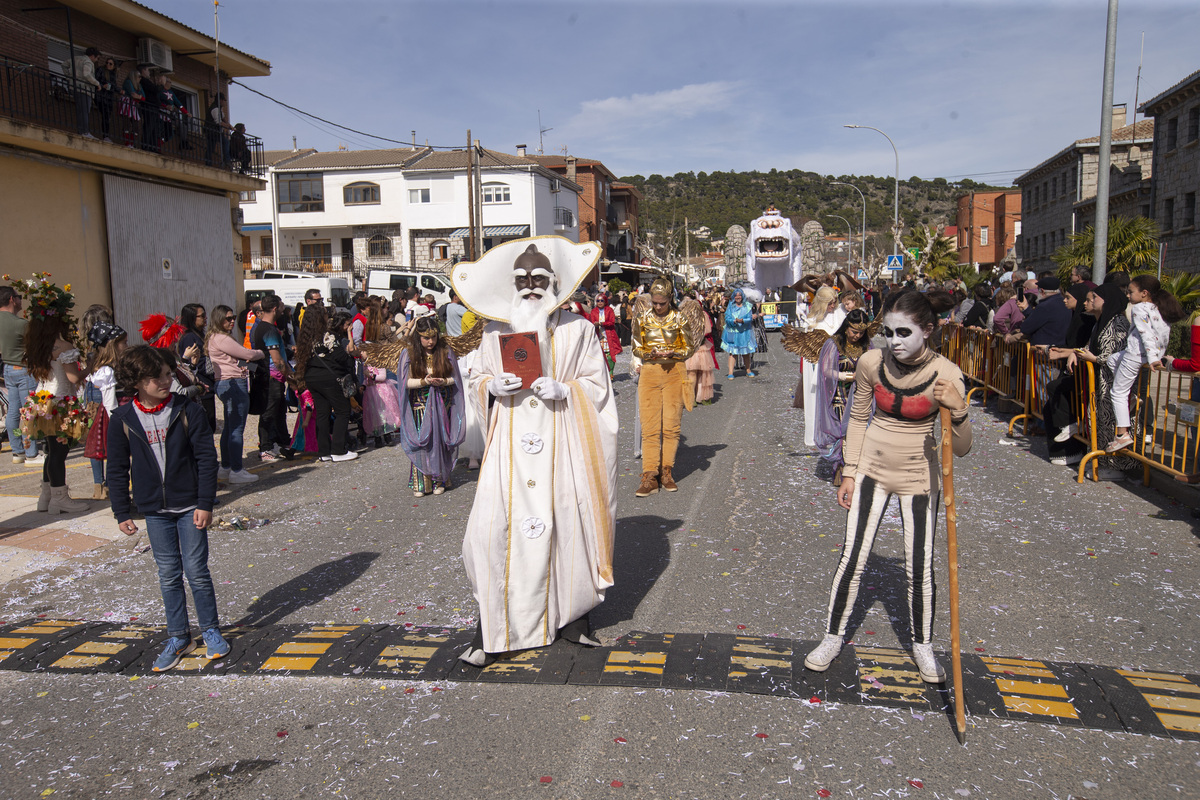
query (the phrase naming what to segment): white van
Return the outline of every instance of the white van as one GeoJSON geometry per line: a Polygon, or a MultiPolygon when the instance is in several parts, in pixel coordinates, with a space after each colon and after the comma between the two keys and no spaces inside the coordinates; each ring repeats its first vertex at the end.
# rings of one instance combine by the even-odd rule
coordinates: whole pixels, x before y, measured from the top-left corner
{"type": "Polygon", "coordinates": [[[428,293],[433,296],[437,307],[450,301],[450,285],[449,278],[445,273],[398,269],[371,269],[368,274],[366,291],[373,296],[382,296],[390,299],[394,291],[398,289],[403,290],[416,285],[422,297],[428,293]]]}
{"type": "Polygon", "coordinates": [[[244,280],[244,296],[246,308],[267,294],[275,294],[288,306],[294,306],[298,303],[302,303],[306,292],[310,289],[317,289],[321,291],[326,304],[341,308],[350,307],[352,294],[349,284],[345,278],[323,276],[318,274],[296,271],[283,271],[273,270],[263,272],[261,278],[244,280]]]}

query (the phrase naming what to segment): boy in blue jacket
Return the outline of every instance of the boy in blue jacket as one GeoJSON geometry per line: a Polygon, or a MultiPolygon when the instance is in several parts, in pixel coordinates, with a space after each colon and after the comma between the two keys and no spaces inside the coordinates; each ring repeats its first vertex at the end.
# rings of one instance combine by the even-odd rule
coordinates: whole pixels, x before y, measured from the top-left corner
{"type": "Polygon", "coordinates": [[[168,638],[152,669],[157,672],[169,670],[196,647],[189,624],[183,580],[185,574],[191,591],[208,658],[215,659],[227,655],[231,648],[219,631],[215,594],[209,569],[207,528],[211,521],[217,486],[218,460],[211,429],[202,406],[170,392],[175,366],[174,355],[169,351],[145,345],[129,348],[121,357],[116,370],[118,383],[134,396],[133,402],[119,407],[110,418],[107,447],[109,497],[121,532],[131,536],[139,530],[131,517],[130,478],[133,491],[132,503],[145,517],[147,533],[156,563],[167,618],[168,638]]]}

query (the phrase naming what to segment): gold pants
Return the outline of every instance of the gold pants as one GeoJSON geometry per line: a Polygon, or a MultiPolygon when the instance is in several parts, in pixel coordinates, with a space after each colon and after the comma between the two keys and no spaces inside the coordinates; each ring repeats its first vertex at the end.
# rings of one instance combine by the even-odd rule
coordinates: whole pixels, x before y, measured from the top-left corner
{"type": "Polygon", "coordinates": [[[660,466],[673,468],[680,436],[682,412],[688,399],[688,385],[686,379],[686,369],[683,361],[665,364],[646,363],[642,367],[639,379],[639,410],[642,435],[643,472],[659,472],[660,466]]]}

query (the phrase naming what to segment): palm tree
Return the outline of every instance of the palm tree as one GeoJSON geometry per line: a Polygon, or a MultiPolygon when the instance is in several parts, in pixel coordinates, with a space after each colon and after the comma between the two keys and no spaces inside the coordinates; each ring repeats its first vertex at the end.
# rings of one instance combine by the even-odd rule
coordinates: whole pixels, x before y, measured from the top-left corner
{"type": "MultiPolygon", "coordinates": [[[[1107,270],[1134,273],[1151,269],[1157,264],[1159,231],[1156,221],[1140,216],[1130,218],[1117,216],[1109,219],[1107,241],[1107,270]]],[[[1059,266],[1059,279],[1069,283],[1071,270],[1078,266],[1084,266],[1091,270],[1093,263],[1095,235],[1094,226],[1089,225],[1081,233],[1069,235],[1069,242],[1056,250],[1050,258],[1059,266]]]]}
{"type": "Polygon", "coordinates": [[[919,249],[917,263],[913,266],[918,274],[922,273],[934,280],[946,280],[958,265],[957,250],[955,241],[945,236],[935,226],[915,226],[902,240],[905,247],[919,249]]]}

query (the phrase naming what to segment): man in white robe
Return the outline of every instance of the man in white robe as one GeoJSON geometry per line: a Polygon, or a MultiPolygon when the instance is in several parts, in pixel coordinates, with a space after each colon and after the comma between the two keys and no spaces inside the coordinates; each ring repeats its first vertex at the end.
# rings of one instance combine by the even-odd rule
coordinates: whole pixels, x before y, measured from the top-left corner
{"type": "Polygon", "coordinates": [[[474,264],[459,264],[452,272],[455,288],[471,310],[497,321],[487,324],[468,386],[469,398],[486,417],[486,446],[463,546],[464,561],[480,611],[476,639],[460,658],[479,667],[491,663],[497,653],[550,645],[559,636],[586,644],[597,644],[588,637],[587,613],[605,599],[605,590],[613,584],[612,556],[615,516],[617,413],[607,366],[591,321],[558,308],[563,298],[570,296],[600,255],[595,244],[578,245],[560,237],[538,237],[531,241],[505,243],[474,264]],[[539,334],[543,376],[522,387],[520,378],[502,369],[500,334],[533,330],[539,334]]]}

